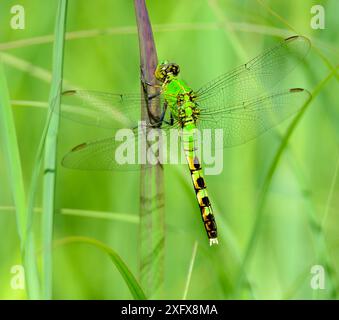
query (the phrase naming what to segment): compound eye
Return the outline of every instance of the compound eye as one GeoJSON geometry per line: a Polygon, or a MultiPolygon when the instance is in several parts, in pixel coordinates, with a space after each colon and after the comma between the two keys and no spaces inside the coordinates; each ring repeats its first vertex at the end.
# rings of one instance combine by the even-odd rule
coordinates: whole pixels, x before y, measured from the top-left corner
{"type": "Polygon", "coordinates": [[[171,69],[172,72],[175,76],[179,74],[180,70],[178,65],[173,65],[171,69]]]}

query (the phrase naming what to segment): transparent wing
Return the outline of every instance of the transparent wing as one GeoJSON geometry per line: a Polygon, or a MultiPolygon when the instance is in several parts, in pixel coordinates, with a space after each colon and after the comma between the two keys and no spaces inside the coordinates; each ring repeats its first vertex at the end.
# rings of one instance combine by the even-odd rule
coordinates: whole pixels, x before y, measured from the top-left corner
{"type": "MultiPolygon", "coordinates": [[[[80,123],[112,129],[113,136],[102,140],[94,141],[81,144],[75,147],[68,153],[64,157],[62,162],[63,166],[74,169],[93,170],[138,170],[141,164],[154,165],[156,162],[157,152],[154,147],[150,147],[151,142],[146,142],[144,138],[144,133],[140,132],[140,126],[149,131],[156,130],[166,133],[172,128],[180,128],[177,121],[170,122],[170,110],[167,109],[163,119],[158,119],[154,118],[152,124],[148,123],[139,123],[141,116],[141,109],[140,105],[146,105],[140,95],[126,95],[112,94],[93,91],[68,91],[63,94],[63,102],[61,108],[61,115],[64,117],[80,123]],[[119,137],[125,137],[127,141],[122,141],[119,137]],[[138,155],[141,151],[142,155],[138,155]],[[142,159],[146,156],[146,160],[142,159]]],[[[154,97],[150,103],[162,103],[162,97],[154,97]]]]}
{"type": "Polygon", "coordinates": [[[136,170],[140,169],[140,164],[151,166],[159,163],[166,163],[169,154],[169,148],[172,147],[166,139],[170,139],[165,130],[150,128],[146,131],[146,127],[139,127],[133,130],[129,129],[121,129],[114,132],[112,137],[92,142],[83,143],[75,147],[68,153],[64,157],[62,161],[63,166],[71,169],[94,170],[136,170]]]}
{"type": "MultiPolygon", "coordinates": [[[[114,128],[131,128],[136,127],[141,118],[141,106],[146,107],[146,102],[140,94],[115,94],[93,91],[71,90],[63,93],[61,107],[61,116],[80,123],[111,129],[114,128]]],[[[151,98],[150,103],[159,103],[163,106],[162,96],[151,98]]]]}
{"type": "MultiPolygon", "coordinates": [[[[234,146],[244,143],[257,137],[269,129],[298,112],[303,105],[311,96],[307,90],[296,88],[269,96],[254,99],[227,107],[226,109],[221,106],[210,111],[210,107],[205,109],[202,106],[200,117],[197,124],[199,129],[212,129],[212,143],[216,143],[215,146],[226,147],[234,146]],[[216,137],[214,129],[220,129],[222,134],[222,144],[220,136],[216,142],[216,137]]],[[[209,106],[212,98],[203,101],[209,106]]]]}
{"type": "MultiPolygon", "coordinates": [[[[119,157],[116,153],[121,145],[121,141],[119,142],[113,137],[105,139],[83,143],[75,147],[68,153],[64,157],[62,161],[62,165],[67,168],[85,170],[136,170],[140,167],[137,160],[138,155],[133,147],[133,156],[128,164],[128,160],[123,161],[123,157],[119,163],[119,157]]],[[[130,144],[133,141],[129,141],[130,144]]]]}
{"type": "Polygon", "coordinates": [[[218,110],[221,106],[226,109],[257,97],[267,96],[267,91],[271,89],[275,86],[288,74],[294,69],[296,65],[302,61],[310,49],[310,40],[302,36],[294,36],[284,40],[273,48],[269,49],[247,63],[223,75],[208,83],[197,91],[197,101],[211,110],[218,110]]]}

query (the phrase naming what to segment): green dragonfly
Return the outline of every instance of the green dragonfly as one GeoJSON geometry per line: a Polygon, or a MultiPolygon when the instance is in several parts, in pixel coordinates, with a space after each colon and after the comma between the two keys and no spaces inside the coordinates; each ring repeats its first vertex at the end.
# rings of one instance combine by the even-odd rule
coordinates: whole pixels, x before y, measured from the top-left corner
{"type": "MultiPolygon", "coordinates": [[[[91,91],[72,90],[64,92],[61,113],[64,117],[86,124],[111,129],[112,137],[92,142],[82,143],[71,150],[63,159],[63,165],[68,168],[92,170],[107,170],[136,168],[131,162],[121,162],[116,159],[116,152],[121,146],[121,139],[116,139],[116,134],[120,128],[128,128],[136,132],[136,140],[140,143],[141,137],[138,125],[140,118],[140,105],[146,105],[150,120],[144,124],[145,128],[165,132],[170,129],[181,130],[181,142],[188,165],[205,229],[211,245],[218,243],[216,222],[208,195],[201,162],[197,153],[195,131],[205,129],[222,130],[222,146],[227,147],[241,144],[253,139],[284,120],[297,113],[311,96],[307,90],[299,88],[275,91],[273,90],[285,76],[289,74],[304,58],[310,49],[310,41],[302,36],[293,36],[284,40],[243,65],[209,82],[200,89],[195,91],[184,81],[178,78],[179,68],[177,64],[164,61],[158,64],[154,75],[158,81],[159,95],[149,96],[145,99],[141,94],[114,94],[91,91]],[[162,113],[155,115],[150,111],[152,102],[161,103],[162,113]]],[[[153,84],[145,84],[146,89],[153,84]]]]}

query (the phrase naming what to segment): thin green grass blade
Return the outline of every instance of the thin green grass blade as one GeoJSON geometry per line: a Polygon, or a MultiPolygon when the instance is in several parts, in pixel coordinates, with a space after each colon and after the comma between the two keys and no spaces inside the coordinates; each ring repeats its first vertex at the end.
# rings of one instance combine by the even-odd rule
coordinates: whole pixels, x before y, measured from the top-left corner
{"type": "Polygon", "coordinates": [[[11,187],[14,202],[16,211],[17,231],[20,239],[22,240],[24,232],[26,228],[26,218],[25,214],[26,202],[26,198],[21,164],[15,127],[9,96],[6,79],[1,61],[0,62],[0,134],[2,145],[6,156],[9,180],[11,187]]]}
{"type": "Polygon", "coordinates": [[[90,244],[93,245],[100,250],[109,255],[110,258],[116,267],[123,278],[131,293],[134,299],[139,300],[146,300],[147,298],[142,288],[128,267],[121,258],[118,253],[109,247],[105,244],[95,239],[89,238],[87,237],[75,236],[73,237],[69,237],[61,239],[56,242],[57,245],[77,242],[90,244]]]}
{"type": "MultiPolygon", "coordinates": [[[[131,214],[125,213],[114,212],[98,211],[78,209],[62,208],[60,210],[61,215],[65,215],[74,216],[87,218],[104,219],[122,222],[134,224],[139,224],[139,216],[131,214]]],[[[14,206],[0,206],[0,212],[4,212],[15,213],[17,208],[14,206]]],[[[42,213],[42,207],[34,207],[34,213],[42,213]]]]}
{"type": "Polygon", "coordinates": [[[185,287],[183,295],[182,300],[186,300],[187,298],[189,287],[190,284],[193,271],[193,267],[195,262],[197,251],[198,246],[198,242],[196,240],[194,243],[193,250],[190,262],[188,273],[187,275],[185,287]]]}
{"type": "MultiPolygon", "coordinates": [[[[326,283],[326,288],[329,293],[331,299],[335,298],[336,292],[335,277],[333,277],[334,264],[331,260],[331,256],[329,251],[327,247],[326,237],[322,226],[321,221],[318,217],[315,201],[311,198],[313,198],[313,193],[310,186],[305,182],[306,178],[302,172],[302,168],[301,167],[296,160],[296,157],[292,155],[291,148],[286,147],[286,154],[290,163],[290,167],[294,168],[295,176],[297,177],[301,190],[304,190],[304,198],[307,205],[306,215],[309,226],[312,231],[313,244],[315,252],[315,260],[319,264],[323,266],[326,271],[327,276],[326,283]]],[[[312,290],[312,294],[314,299],[318,299],[319,294],[319,290],[312,290]]]]}
{"type": "Polygon", "coordinates": [[[31,107],[41,108],[46,109],[48,108],[48,103],[46,102],[40,101],[36,101],[18,100],[12,100],[11,102],[12,106],[16,106],[31,107]]]}
{"type": "MultiPolygon", "coordinates": [[[[34,241],[33,229],[32,231],[34,216],[34,207],[37,189],[38,187],[39,175],[42,164],[45,144],[49,127],[52,119],[53,114],[53,110],[49,107],[46,121],[42,135],[39,144],[35,160],[35,165],[33,169],[29,191],[28,197],[27,214],[27,229],[25,237],[30,240],[27,242],[34,241]]],[[[27,244],[27,249],[31,257],[35,256],[34,244],[27,244]]],[[[37,269],[35,265],[35,271],[29,272],[30,275],[37,274],[37,269]]],[[[30,281],[26,273],[26,282],[30,281]]],[[[34,299],[40,298],[40,292],[38,297],[31,297],[34,299]]],[[[38,281],[37,276],[33,278],[38,281]]],[[[30,288],[34,285],[29,285],[30,288]]]]}
{"type": "Polygon", "coordinates": [[[332,181],[330,186],[328,195],[326,203],[325,211],[321,221],[321,226],[323,229],[325,225],[329,214],[330,205],[333,200],[334,196],[335,184],[336,184],[339,172],[339,151],[337,154],[337,161],[333,175],[332,181]]]}
{"type": "MultiPolygon", "coordinates": [[[[59,123],[59,118],[58,113],[53,112],[47,134],[45,146],[45,150],[43,192],[42,236],[43,253],[42,262],[42,293],[44,299],[52,299],[52,249],[53,227],[53,217],[55,206],[56,161],[57,147],[57,142],[59,123]]],[[[55,38],[53,50],[52,80],[49,99],[49,107],[50,111],[60,108],[60,99],[62,86],[64,41],[66,21],[67,0],[60,0],[58,6],[56,18],[55,33],[55,38]]]]}
{"type": "Polygon", "coordinates": [[[236,296],[238,296],[242,287],[243,282],[245,275],[245,271],[251,257],[257,241],[259,234],[259,230],[262,224],[263,219],[264,215],[264,208],[268,195],[269,190],[279,163],[286,148],[289,140],[309,106],[311,101],[320,93],[322,89],[328,82],[332,77],[336,76],[337,70],[339,66],[338,66],[328,74],[318,85],[312,92],[312,99],[310,99],[306,102],[292,122],[287,130],[275,155],[264,181],[256,212],[256,216],[253,228],[246,247],[242,265],[239,272],[236,283],[236,296]]]}
{"type": "Polygon", "coordinates": [[[28,194],[27,206],[26,210],[27,224],[23,240],[23,257],[25,268],[25,277],[28,293],[28,297],[31,299],[41,299],[40,285],[38,276],[38,272],[36,262],[36,254],[35,249],[33,227],[35,210],[34,206],[38,187],[39,175],[42,164],[44,147],[48,130],[52,115],[52,111],[50,109],[48,112],[47,118],[43,132],[41,137],[36,156],[28,194]]]}
{"type": "MultiPolygon", "coordinates": [[[[23,254],[22,253],[24,267],[25,271],[25,279],[28,297],[31,300],[41,300],[41,291],[37,264],[34,234],[31,229],[27,233],[25,238],[23,254]]],[[[30,220],[28,218],[28,223],[30,220]]]]}
{"type": "Polygon", "coordinates": [[[34,206],[38,187],[39,175],[42,164],[44,147],[48,130],[52,115],[52,111],[49,110],[47,118],[43,132],[41,137],[36,156],[35,160],[35,164],[32,175],[28,195],[26,216],[27,218],[27,224],[23,239],[23,257],[25,268],[25,277],[28,293],[28,297],[31,299],[41,299],[40,285],[39,282],[38,273],[35,256],[36,256],[34,240],[33,226],[35,209],[34,206]]]}
{"type": "Polygon", "coordinates": [[[26,199],[21,165],[14,122],[10,103],[6,79],[4,73],[1,62],[0,64],[0,86],[2,94],[0,96],[0,130],[2,138],[5,144],[5,152],[8,163],[8,169],[10,182],[16,210],[16,216],[18,232],[21,243],[22,261],[24,266],[25,272],[26,289],[28,297],[32,299],[39,299],[40,295],[40,290],[37,270],[35,256],[34,244],[31,236],[27,236],[27,230],[30,224],[29,214],[26,210],[26,199]]]}
{"type": "Polygon", "coordinates": [[[82,217],[86,217],[98,219],[105,219],[123,222],[135,224],[139,224],[139,216],[133,215],[132,214],[113,212],[97,211],[78,209],[72,209],[64,208],[62,209],[61,210],[61,214],[65,215],[69,215],[82,217]]]}
{"type": "Polygon", "coordinates": [[[219,1],[217,0],[209,0],[207,1],[208,5],[220,24],[223,28],[225,35],[227,38],[227,42],[230,43],[234,50],[237,55],[240,59],[245,61],[247,58],[246,52],[245,51],[237,37],[234,30],[231,25],[226,15],[220,6],[219,1]]]}

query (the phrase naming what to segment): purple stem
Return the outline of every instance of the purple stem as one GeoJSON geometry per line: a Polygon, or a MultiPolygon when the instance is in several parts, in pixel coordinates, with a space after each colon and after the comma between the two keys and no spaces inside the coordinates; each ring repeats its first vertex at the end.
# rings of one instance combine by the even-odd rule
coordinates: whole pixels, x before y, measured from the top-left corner
{"type": "MultiPolygon", "coordinates": [[[[147,168],[143,165],[140,181],[140,239],[139,243],[140,249],[140,280],[145,290],[150,294],[156,290],[163,281],[164,241],[165,226],[164,219],[164,209],[163,196],[164,192],[163,179],[163,170],[161,164],[151,168],[147,168]],[[157,211],[154,216],[154,211],[157,211]]],[[[146,82],[152,84],[156,83],[154,72],[158,63],[157,55],[151,26],[145,2],[145,0],[134,0],[139,42],[141,79],[146,82]]],[[[145,99],[146,103],[141,106],[141,112],[142,120],[148,120],[147,107],[155,117],[161,115],[160,103],[160,99],[156,98],[149,102],[145,99]]],[[[142,84],[142,94],[149,96],[159,93],[160,89],[156,87],[142,84]]]]}

